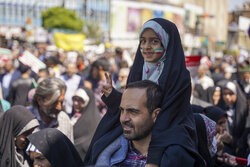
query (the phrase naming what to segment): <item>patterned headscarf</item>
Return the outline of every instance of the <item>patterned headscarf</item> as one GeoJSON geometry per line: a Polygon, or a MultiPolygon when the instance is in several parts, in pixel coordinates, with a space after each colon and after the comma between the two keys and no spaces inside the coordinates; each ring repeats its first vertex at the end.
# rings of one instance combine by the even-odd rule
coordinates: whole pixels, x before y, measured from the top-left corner
{"type": "Polygon", "coordinates": [[[202,117],[206,126],[207,138],[208,143],[208,147],[210,147],[212,145],[213,139],[215,135],[216,129],[216,122],[212,120],[206,116],[202,114],[200,114],[202,117]]]}

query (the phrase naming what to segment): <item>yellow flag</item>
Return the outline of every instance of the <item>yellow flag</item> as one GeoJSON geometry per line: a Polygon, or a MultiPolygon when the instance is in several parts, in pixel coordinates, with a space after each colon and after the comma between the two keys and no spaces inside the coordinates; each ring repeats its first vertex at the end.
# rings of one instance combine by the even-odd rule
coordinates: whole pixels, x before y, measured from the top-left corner
{"type": "Polygon", "coordinates": [[[81,51],[83,50],[84,44],[85,35],[81,34],[68,34],[57,32],[54,35],[55,45],[59,48],[61,48],[65,50],[66,51],[81,51]]]}

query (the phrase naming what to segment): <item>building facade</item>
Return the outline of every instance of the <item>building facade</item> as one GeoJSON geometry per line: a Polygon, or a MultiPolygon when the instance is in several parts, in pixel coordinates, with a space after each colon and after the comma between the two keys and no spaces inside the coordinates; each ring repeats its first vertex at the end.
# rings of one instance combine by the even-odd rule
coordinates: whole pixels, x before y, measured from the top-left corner
{"type": "Polygon", "coordinates": [[[58,6],[62,6],[68,9],[76,11],[77,15],[85,21],[91,21],[98,22],[103,30],[104,31],[108,31],[109,27],[109,8],[110,0],[0,0],[0,24],[7,26],[16,26],[25,27],[27,23],[27,19],[32,21],[31,25],[34,27],[38,27],[42,25],[42,21],[41,16],[43,11],[49,8],[58,6]]]}

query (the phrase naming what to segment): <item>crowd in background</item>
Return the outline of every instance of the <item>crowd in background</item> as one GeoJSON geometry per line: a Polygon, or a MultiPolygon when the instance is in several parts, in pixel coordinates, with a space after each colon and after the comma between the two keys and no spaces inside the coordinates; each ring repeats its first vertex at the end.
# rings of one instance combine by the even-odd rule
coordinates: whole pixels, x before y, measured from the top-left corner
{"type": "MultiPolygon", "coordinates": [[[[16,105],[24,106],[32,112],[38,121],[39,125],[35,124],[25,131],[32,129],[35,132],[42,129],[51,128],[55,127],[68,137],[75,146],[83,161],[92,137],[100,120],[106,112],[107,108],[101,98],[102,94],[98,88],[106,81],[105,73],[110,73],[113,81],[113,86],[122,92],[126,85],[126,83],[133,60],[135,54],[121,48],[110,49],[101,54],[96,54],[93,52],[86,52],[82,53],[74,52],[66,52],[53,46],[46,47],[35,44],[23,43],[13,40],[8,43],[7,48],[13,52],[8,59],[1,62],[0,67],[0,82],[1,86],[0,101],[1,108],[0,117],[2,117],[16,105]],[[40,70],[36,74],[30,67],[19,61],[19,56],[26,50],[31,53],[46,64],[46,68],[40,70]],[[47,112],[49,108],[54,108],[63,112],[57,115],[47,112]],[[60,89],[58,96],[56,93],[49,97],[51,94],[50,90],[55,92],[60,89]],[[41,113],[36,110],[41,108],[44,113],[41,113]]],[[[215,166],[233,166],[240,165],[240,161],[237,157],[249,160],[250,146],[250,112],[249,108],[250,102],[250,57],[242,57],[238,55],[230,56],[226,55],[222,58],[212,58],[204,56],[198,69],[198,73],[195,78],[192,78],[192,89],[191,102],[194,112],[201,113],[205,115],[216,122],[216,129],[214,133],[216,140],[216,150],[214,152],[213,159],[215,166]]],[[[30,141],[35,143],[34,138],[30,137],[30,141]]],[[[28,123],[26,122],[20,129],[23,129],[28,123]]],[[[22,134],[20,130],[16,135],[22,134]]],[[[212,137],[211,145],[214,142],[212,137]]]]}

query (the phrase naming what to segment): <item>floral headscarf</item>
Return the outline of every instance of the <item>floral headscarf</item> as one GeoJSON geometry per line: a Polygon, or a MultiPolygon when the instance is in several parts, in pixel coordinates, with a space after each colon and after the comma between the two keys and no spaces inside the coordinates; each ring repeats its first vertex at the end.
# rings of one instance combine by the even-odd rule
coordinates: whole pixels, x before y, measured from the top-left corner
{"type": "Polygon", "coordinates": [[[208,147],[210,147],[212,145],[216,130],[216,122],[212,120],[206,116],[202,114],[200,114],[202,117],[206,126],[207,138],[208,143],[208,147]]]}

